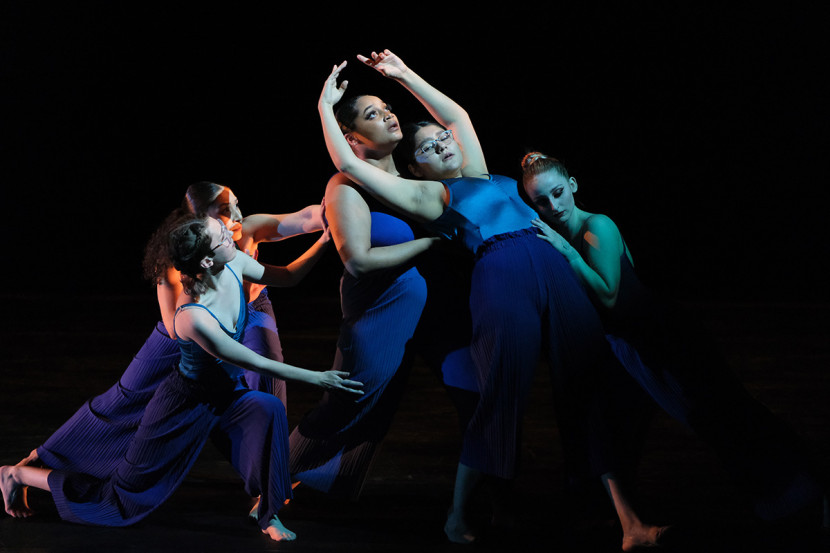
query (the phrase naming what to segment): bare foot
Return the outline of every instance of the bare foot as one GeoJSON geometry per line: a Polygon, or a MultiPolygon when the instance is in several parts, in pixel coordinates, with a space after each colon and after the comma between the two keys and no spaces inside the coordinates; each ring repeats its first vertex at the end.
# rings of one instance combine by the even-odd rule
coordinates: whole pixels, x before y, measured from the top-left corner
{"type": "Polygon", "coordinates": [[[623,538],[622,547],[622,551],[634,551],[645,548],[649,548],[660,547],[665,544],[661,541],[666,531],[671,527],[669,526],[662,526],[640,525],[626,533],[623,538]]]}
{"type": "Polygon", "coordinates": [[[464,545],[473,543],[476,538],[475,536],[467,525],[462,516],[456,515],[454,511],[450,509],[447,520],[444,527],[444,531],[448,538],[451,542],[464,545]]]}
{"type": "Polygon", "coordinates": [[[290,541],[296,539],[296,534],[287,529],[278,518],[275,514],[269,522],[268,528],[262,531],[276,541],[290,541]]]}
{"type": "Polygon", "coordinates": [[[27,493],[28,487],[19,483],[15,476],[17,467],[9,466],[0,467],[0,488],[2,491],[5,507],[5,511],[10,515],[17,518],[25,518],[30,516],[34,513],[29,507],[27,501],[27,493]]]}
{"type": "Polygon", "coordinates": [[[39,460],[39,456],[36,449],[33,449],[27,457],[18,462],[15,466],[26,466],[31,465],[35,463],[39,460]]]}

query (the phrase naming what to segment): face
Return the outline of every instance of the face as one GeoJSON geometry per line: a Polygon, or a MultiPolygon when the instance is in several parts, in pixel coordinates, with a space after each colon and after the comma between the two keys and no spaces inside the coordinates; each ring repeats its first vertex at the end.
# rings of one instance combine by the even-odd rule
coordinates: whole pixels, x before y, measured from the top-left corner
{"type": "Polygon", "coordinates": [[[359,143],[368,144],[372,146],[395,145],[403,138],[399,123],[390,106],[377,97],[373,96],[361,96],[355,104],[357,115],[353,123],[353,130],[346,135],[359,143]]]}
{"type": "Polygon", "coordinates": [[[418,130],[414,137],[414,143],[416,147],[414,154],[414,162],[411,167],[412,173],[421,178],[433,180],[438,180],[459,175],[463,164],[463,155],[451,132],[434,125],[428,125],[418,130]]]}
{"type": "Polygon", "coordinates": [[[573,193],[577,191],[577,183],[573,177],[567,178],[556,171],[550,170],[525,179],[524,188],[534,208],[545,222],[553,226],[563,225],[572,216],[575,205],[573,193]]]}
{"type": "Polygon", "coordinates": [[[224,187],[223,190],[211,204],[207,211],[207,215],[222,222],[233,234],[234,241],[241,239],[241,234],[242,228],[241,224],[242,218],[241,212],[238,206],[238,200],[229,187],[224,187]]]}
{"type": "Polygon", "coordinates": [[[213,253],[213,263],[226,263],[235,258],[237,250],[234,243],[233,235],[229,229],[217,219],[213,218],[208,218],[207,233],[210,238],[210,246],[213,253]]]}

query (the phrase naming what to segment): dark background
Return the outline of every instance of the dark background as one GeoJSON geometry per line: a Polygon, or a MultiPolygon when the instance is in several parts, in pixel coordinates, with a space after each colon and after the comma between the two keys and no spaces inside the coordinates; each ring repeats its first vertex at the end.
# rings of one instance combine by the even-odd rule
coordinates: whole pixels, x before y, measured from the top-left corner
{"type": "MultiPolygon", "coordinates": [[[[354,91],[368,91],[389,100],[401,120],[420,118],[424,111],[402,88],[357,63],[354,54],[387,48],[471,113],[492,171],[517,177],[519,159],[530,148],[562,158],[581,185],[579,195],[586,210],[609,214],[621,227],[645,280],[683,300],[824,301],[829,297],[822,267],[828,252],[823,196],[829,182],[826,164],[827,90],[821,82],[827,71],[826,42],[819,14],[790,8],[743,10],[677,3],[656,8],[538,7],[526,4],[467,10],[424,3],[389,5],[343,4],[329,11],[314,3],[267,10],[231,8],[149,8],[139,3],[82,8],[21,2],[0,8],[3,189],[7,262],[14,265],[5,291],[13,293],[149,294],[140,266],[144,241],[192,182],[205,179],[229,185],[237,193],[243,213],[292,211],[319,201],[333,168],[322,141],[315,101],[332,65],[348,58],[346,74],[354,91]]],[[[335,296],[340,266],[334,251],[295,293],[335,296]]],[[[263,248],[263,260],[281,264],[310,244],[304,238],[263,248]]]]}

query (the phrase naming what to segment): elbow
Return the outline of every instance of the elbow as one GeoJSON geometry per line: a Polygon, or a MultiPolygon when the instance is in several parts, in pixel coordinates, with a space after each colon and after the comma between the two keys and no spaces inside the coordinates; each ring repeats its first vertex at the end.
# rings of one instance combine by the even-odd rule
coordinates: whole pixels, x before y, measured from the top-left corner
{"type": "Polygon", "coordinates": [[[599,299],[600,303],[604,308],[609,310],[614,308],[616,304],[618,295],[616,289],[615,291],[606,293],[604,294],[600,294],[599,299]]]}
{"type": "Polygon", "coordinates": [[[348,260],[344,260],[344,266],[346,271],[356,278],[360,278],[366,275],[369,271],[365,263],[355,259],[356,258],[352,258],[348,260]]]}

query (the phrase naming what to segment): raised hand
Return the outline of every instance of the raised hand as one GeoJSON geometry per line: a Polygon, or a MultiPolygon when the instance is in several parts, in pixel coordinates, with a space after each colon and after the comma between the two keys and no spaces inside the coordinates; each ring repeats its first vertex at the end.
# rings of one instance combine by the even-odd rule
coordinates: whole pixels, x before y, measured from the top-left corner
{"type": "Polygon", "coordinates": [[[338,87],[337,80],[341,72],[347,66],[347,61],[343,61],[339,66],[334,66],[331,73],[325,82],[322,93],[321,92],[320,102],[333,106],[342,99],[348,84],[347,80],[342,81],[338,87]]]}
{"type": "Polygon", "coordinates": [[[330,390],[335,389],[345,391],[351,393],[360,395],[364,394],[363,390],[359,389],[363,386],[362,382],[347,379],[350,373],[343,371],[336,371],[332,370],[319,373],[320,377],[319,384],[323,389],[330,390]]]}
{"type": "Polygon", "coordinates": [[[380,53],[372,52],[369,57],[357,55],[358,60],[366,65],[375,69],[385,76],[394,79],[400,78],[408,69],[401,59],[389,50],[385,49],[380,53]]]}

